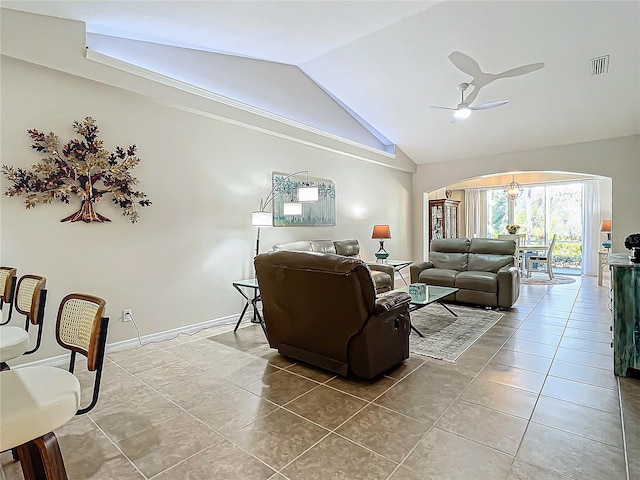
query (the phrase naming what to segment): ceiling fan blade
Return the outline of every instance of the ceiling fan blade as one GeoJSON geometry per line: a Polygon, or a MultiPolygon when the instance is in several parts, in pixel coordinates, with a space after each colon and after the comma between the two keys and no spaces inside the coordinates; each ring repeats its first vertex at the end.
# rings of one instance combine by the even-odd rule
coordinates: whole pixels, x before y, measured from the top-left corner
{"type": "Polygon", "coordinates": [[[467,55],[461,52],[455,51],[448,56],[453,65],[463,72],[473,77],[479,76],[483,74],[478,63],[473,59],[467,55]]]}
{"type": "Polygon", "coordinates": [[[458,109],[456,108],[447,107],[439,106],[433,106],[433,105],[429,108],[437,109],[450,110],[455,111],[458,109]]]}
{"type": "Polygon", "coordinates": [[[495,75],[498,78],[506,78],[518,76],[527,74],[538,70],[544,67],[544,62],[539,62],[541,63],[536,63],[522,66],[511,69],[495,75]]]}
{"type": "Polygon", "coordinates": [[[509,100],[501,100],[503,101],[498,101],[485,103],[480,105],[468,107],[472,110],[485,110],[494,108],[502,106],[510,102],[507,101],[509,100]]]}

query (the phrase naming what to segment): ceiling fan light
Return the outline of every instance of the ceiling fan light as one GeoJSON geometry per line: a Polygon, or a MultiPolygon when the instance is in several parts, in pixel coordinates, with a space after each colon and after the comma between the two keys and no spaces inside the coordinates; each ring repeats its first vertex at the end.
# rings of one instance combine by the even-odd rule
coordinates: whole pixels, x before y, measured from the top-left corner
{"type": "Polygon", "coordinates": [[[457,119],[465,119],[469,117],[471,113],[471,110],[467,107],[461,107],[455,111],[454,116],[457,119]]]}

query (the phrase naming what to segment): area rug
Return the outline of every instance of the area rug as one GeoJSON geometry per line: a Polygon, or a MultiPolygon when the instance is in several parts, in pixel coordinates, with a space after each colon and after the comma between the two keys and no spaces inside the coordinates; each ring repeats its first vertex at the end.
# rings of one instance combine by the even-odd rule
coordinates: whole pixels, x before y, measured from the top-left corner
{"type": "Polygon", "coordinates": [[[409,340],[409,349],[411,353],[432,357],[450,362],[454,362],[462,354],[501,318],[504,314],[489,310],[452,305],[448,305],[459,317],[454,317],[441,305],[435,303],[411,313],[411,324],[426,337],[424,339],[412,331],[409,340]]]}
{"type": "Polygon", "coordinates": [[[554,280],[549,280],[548,276],[544,276],[522,277],[520,279],[520,283],[526,285],[556,285],[571,284],[576,281],[574,278],[562,276],[554,275],[554,280]]]}

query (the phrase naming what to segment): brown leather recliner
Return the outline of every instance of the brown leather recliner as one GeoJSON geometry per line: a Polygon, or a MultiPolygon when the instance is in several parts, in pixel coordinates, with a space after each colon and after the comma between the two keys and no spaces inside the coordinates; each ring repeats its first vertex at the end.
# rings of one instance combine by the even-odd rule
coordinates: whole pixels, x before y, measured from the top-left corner
{"type": "Polygon", "coordinates": [[[403,362],[409,355],[410,320],[408,308],[411,296],[403,292],[392,292],[377,298],[371,272],[362,260],[333,254],[289,251],[276,251],[258,255],[254,262],[262,303],[267,336],[270,346],[286,356],[303,361],[345,376],[350,373],[363,378],[370,379],[403,362]]]}

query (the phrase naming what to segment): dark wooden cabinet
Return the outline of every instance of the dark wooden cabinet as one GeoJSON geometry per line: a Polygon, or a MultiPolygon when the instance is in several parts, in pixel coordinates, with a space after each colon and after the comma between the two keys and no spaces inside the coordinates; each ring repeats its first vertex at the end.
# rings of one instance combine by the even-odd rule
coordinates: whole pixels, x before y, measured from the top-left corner
{"type": "Polygon", "coordinates": [[[429,242],[433,239],[452,238],[458,237],[458,209],[460,201],[448,199],[429,200],[429,242]]]}

